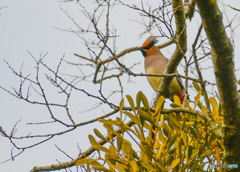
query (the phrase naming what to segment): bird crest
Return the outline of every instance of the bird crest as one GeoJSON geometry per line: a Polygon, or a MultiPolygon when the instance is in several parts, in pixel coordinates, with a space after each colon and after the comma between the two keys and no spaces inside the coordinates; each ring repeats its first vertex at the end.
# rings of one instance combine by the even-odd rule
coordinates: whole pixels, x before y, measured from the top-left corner
{"type": "Polygon", "coordinates": [[[143,44],[141,48],[144,49],[150,50],[148,49],[152,48],[152,46],[158,42],[157,37],[155,36],[151,36],[148,38],[147,39],[143,44]]]}

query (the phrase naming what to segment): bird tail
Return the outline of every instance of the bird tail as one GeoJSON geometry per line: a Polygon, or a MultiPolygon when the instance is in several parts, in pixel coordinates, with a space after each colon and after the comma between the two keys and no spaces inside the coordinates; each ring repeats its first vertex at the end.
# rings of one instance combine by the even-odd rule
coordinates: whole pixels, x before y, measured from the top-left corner
{"type": "Polygon", "coordinates": [[[184,98],[184,93],[182,89],[181,88],[177,95],[180,99],[181,103],[182,104],[183,104],[184,98]]]}

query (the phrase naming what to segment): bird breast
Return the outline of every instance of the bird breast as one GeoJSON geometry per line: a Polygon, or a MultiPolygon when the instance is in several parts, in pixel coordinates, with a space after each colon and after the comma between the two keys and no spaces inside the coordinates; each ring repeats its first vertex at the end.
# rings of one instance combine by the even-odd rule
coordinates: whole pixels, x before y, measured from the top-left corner
{"type": "MultiPolygon", "coordinates": [[[[160,80],[161,82],[161,77],[155,76],[147,76],[148,82],[149,82],[151,86],[154,90],[156,92],[159,86],[160,80]]],[[[146,74],[150,74],[154,75],[161,74],[152,67],[148,67],[147,69],[146,67],[146,74]]]]}

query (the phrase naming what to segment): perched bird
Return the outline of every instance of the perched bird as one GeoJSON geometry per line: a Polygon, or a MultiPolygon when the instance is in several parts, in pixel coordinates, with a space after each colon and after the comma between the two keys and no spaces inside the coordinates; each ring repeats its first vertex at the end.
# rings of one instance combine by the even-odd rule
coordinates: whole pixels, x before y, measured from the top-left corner
{"type": "MultiPolygon", "coordinates": [[[[159,74],[163,74],[167,66],[169,59],[167,59],[155,45],[158,41],[157,42],[156,37],[152,36],[150,36],[150,38],[149,36],[140,48],[139,48],[145,58],[145,70],[146,74],[155,74],[153,75],[159,74]]],[[[180,78],[178,77],[174,77],[171,83],[170,90],[171,95],[177,95],[180,99],[181,103],[183,103],[184,97],[183,92],[184,94],[184,87],[180,78]]],[[[157,77],[147,76],[148,81],[156,93],[161,80],[161,77],[157,77]]]]}

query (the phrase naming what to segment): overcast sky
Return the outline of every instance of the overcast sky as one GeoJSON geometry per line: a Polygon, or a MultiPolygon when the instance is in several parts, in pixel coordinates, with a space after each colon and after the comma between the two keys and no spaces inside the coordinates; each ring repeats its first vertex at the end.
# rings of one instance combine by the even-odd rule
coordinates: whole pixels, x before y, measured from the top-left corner
{"type": "MultiPolygon", "coordinates": [[[[80,8],[76,2],[64,3],[60,3],[60,1],[50,0],[0,0],[0,7],[7,7],[0,10],[0,69],[0,85],[11,90],[11,87],[18,88],[19,80],[8,67],[4,60],[8,62],[18,72],[23,63],[23,74],[35,73],[35,63],[29,52],[37,58],[47,53],[46,61],[51,67],[56,68],[60,58],[64,56],[70,61],[76,61],[75,53],[81,54],[84,51],[82,47],[84,46],[79,37],[72,33],[61,31],[55,28],[67,29],[75,28],[74,24],[61,9],[61,8],[68,12],[78,22],[82,23],[87,22],[86,18],[78,17],[80,8]]],[[[12,172],[17,171],[29,171],[35,166],[43,166],[57,163],[56,159],[61,162],[69,161],[70,159],[60,152],[55,146],[56,144],[71,156],[76,159],[78,152],[77,142],[83,151],[89,147],[89,142],[87,138],[88,133],[92,133],[92,127],[97,125],[94,123],[71,133],[57,137],[41,145],[26,151],[14,160],[0,165],[0,171],[12,172]]],[[[9,134],[17,121],[21,120],[18,126],[18,135],[27,134],[33,131],[36,133],[46,133],[52,131],[58,127],[54,128],[31,126],[24,125],[29,122],[33,122],[46,121],[49,117],[48,110],[44,107],[35,105],[31,105],[10,95],[4,91],[0,89],[0,105],[1,109],[0,118],[0,124],[9,134]]],[[[112,12],[115,26],[120,36],[118,40],[118,52],[127,48],[141,45],[142,43],[150,34],[146,34],[142,39],[138,35],[138,29],[144,29],[133,20],[137,13],[130,13],[130,10],[123,12],[123,8],[115,8],[112,12]]],[[[141,90],[146,94],[147,98],[151,100],[154,94],[147,82],[145,78],[131,78],[137,85],[128,86],[125,94],[130,94],[134,97],[137,92],[141,90]]],[[[7,138],[0,137],[0,162],[12,157],[11,152],[12,146],[7,138]]],[[[129,63],[140,62],[142,63],[135,68],[135,72],[144,73],[143,58],[140,52],[135,52],[127,56],[129,63]]],[[[190,23],[188,28],[189,46],[190,47],[194,38],[199,25],[201,21],[194,21],[194,24],[190,23]]],[[[86,106],[81,109],[82,111],[88,109],[88,103],[95,101],[91,99],[87,99],[87,95],[79,94],[83,99],[73,103],[75,106],[86,106]]],[[[230,21],[235,17],[234,24],[240,23],[240,14],[226,6],[230,21]]],[[[239,28],[237,28],[233,36],[236,44],[235,46],[239,48],[239,28]]],[[[240,50],[236,47],[235,56],[237,69],[239,68],[240,60],[239,61],[240,50]]],[[[90,82],[86,85],[86,89],[91,90],[96,88],[96,93],[100,85],[95,86],[90,82]]],[[[235,7],[240,9],[240,2],[232,0],[226,2],[235,7]]],[[[92,118],[90,112],[86,112],[84,116],[78,117],[84,121],[92,118]]],[[[171,55],[171,48],[167,48],[161,51],[168,57],[171,55]]],[[[19,142],[19,145],[25,146],[32,143],[31,142],[19,142]]],[[[92,4],[87,1],[82,1],[86,4],[89,3],[87,7],[90,9],[92,4]]],[[[75,72],[73,69],[66,68],[66,71],[75,72]]],[[[111,85],[106,84],[105,88],[111,87],[111,85]]],[[[179,70],[183,75],[184,71],[179,70]]],[[[236,79],[240,79],[239,74],[236,79]]],[[[76,113],[80,113],[77,108],[76,113]]],[[[14,149],[14,154],[18,151],[14,149]]],[[[52,96],[53,99],[57,97],[52,96]]]]}

